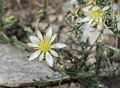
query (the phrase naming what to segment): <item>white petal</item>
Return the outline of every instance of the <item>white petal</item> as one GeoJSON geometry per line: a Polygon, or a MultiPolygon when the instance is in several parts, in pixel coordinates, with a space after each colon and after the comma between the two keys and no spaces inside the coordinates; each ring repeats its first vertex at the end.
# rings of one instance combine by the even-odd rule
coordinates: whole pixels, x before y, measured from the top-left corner
{"type": "Polygon", "coordinates": [[[36,44],[32,43],[27,43],[28,46],[33,47],[40,47],[36,44]]]}
{"type": "Polygon", "coordinates": [[[91,25],[94,20],[95,19],[92,19],[86,24],[91,25]]]}
{"type": "Polygon", "coordinates": [[[80,22],[86,22],[90,20],[90,18],[86,17],[82,19],[81,18],[80,22]]]}
{"type": "Polygon", "coordinates": [[[82,9],[83,11],[88,12],[89,12],[89,9],[93,6],[91,5],[88,6],[82,9]]]}
{"type": "Polygon", "coordinates": [[[91,31],[89,38],[90,44],[94,44],[94,43],[98,37],[100,33],[100,32],[96,30],[92,32],[91,31]]]}
{"type": "Polygon", "coordinates": [[[36,59],[39,55],[40,53],[40,51],[37,51],[32,54],[31,55],[29,58],[29,61],[36,59]]]}
{"type": "Polygon", "coordinates": [[[44,58],[44,52],[42,52],[39,57],[39,61],[42,61],[44,58]]]}
{"type": "Polygon", "coordinates": [[[46,34],[46,38],[49,39],[52,37],[52,28],[50,27],[48,27],[46,34]]]}
{"type": "Polygon", "coordinates": [[[81,39],[81,41],[85,41],[85,43],[88,38],[91,45],[92,44],[96,41],[96,40],[100,33],[98,30],[94,30],[96,29],[88,26],[86,26],[84,32],[83,30],[83,35],[81,39]]]}
{"type": "Polygon", "coordinates": [[[43,37],[40,31],[37,31],[37,35],[40,40],[43,40],[43,37]]]}
{"type": "Polygon", "coordinates": [[[54,57],[58,57],[58,53],[53,50],[50,50],[50,52],[54,57]]]}
{"type": "Polygon", "coordinates": [[[96,25],[97,23],[94,21],[91,25],[92,27],[96,25]]]}
{"type": "Polygon", "coordinates": [[[109,6],[105,6],[102,10],[103,11],[105,11],[109,9],[110,7],[109,6]]]}
{"type": "Polygon", "coordinates": [[[92,11],[97,10],[101,8],[98,6],[95,6],[91,9],[94,10],[92,11]]]}
{"type": "Polygon", "coordinates": [[[67,45],[63,43],[55,43],[57,44],[53,44],[52,47],[53,48],[59,49],[62,48],[66,47],[67,45]]]}
{"type": "Polygon", "coordinates": [[[47,51],[45,56],[47,64],[51,67],[53,66],[53,58],[49,52],[48,53],[47,51]]]}
{"type": "Polygon", "coordinates": [[[120,30],[120,22],[117,23],[118,27],[119,32],[120,30]]]}
{"type": "Polygon", "coordinates": [[[57,36],[57,34],[55,34],[51,37],[50,42],[51,44],[55,39],[57,36]]]}
{"type": "Polygon", "coordinates": [[[39,43],[39,39],[35,36],[31,36],[29,37],[31,42],[37,44],[39,43]]]}
{"type": "MultiPolygon", "coordinates": [[[[91,35],[95,29],[90,27],[91,26],[85,26],[83,30],[83,36],[81,37],[81,41],[87,42],[85,41],[89,38],[90,38],[91,35]]],[[[90,40],[90,42],[91,42],[91,41],[90,40]]]]}

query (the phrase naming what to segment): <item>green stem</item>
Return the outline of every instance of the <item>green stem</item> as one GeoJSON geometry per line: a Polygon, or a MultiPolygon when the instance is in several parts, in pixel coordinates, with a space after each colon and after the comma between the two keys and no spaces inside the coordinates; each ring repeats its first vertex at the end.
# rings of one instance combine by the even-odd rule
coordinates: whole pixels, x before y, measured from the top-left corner
{"type": "Polygon", "coordinates": [[[48,2],[48,0],[45,0],[44,3],[44,7],[45,13],[46,13],[48,2]]]}

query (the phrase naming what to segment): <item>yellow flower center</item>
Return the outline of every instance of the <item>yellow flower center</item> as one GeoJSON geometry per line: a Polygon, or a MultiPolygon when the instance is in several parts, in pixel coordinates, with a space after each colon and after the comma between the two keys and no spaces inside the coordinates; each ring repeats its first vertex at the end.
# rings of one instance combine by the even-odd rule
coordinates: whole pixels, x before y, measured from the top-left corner
{"type": "Polygon", "coordinates": [[[46,52],[50,50],[51,49],[51,45],[49,40],[45,39],[44,39],[40,41],[39,45],[39,49],[44,52],[46,52]]]}
{"type": "Polygon", "coordinates": [[[97,10],[92,11],[90,14],[91,17],[98,18],[102,15],[102,13],[101,9],[97,9],[97,10]]]}

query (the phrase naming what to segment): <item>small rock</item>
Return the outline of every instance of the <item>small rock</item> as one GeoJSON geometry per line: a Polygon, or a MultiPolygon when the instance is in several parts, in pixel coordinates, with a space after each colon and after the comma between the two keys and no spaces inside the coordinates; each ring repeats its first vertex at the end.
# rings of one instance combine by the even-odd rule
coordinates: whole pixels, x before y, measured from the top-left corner
{"type": "Polygon", "coordinates": [[[54,22],[57,18],[57,16],[55,15],[50,15],[48,18],[50,22],[54,22]]]}
{"type": "Polygon", "coordinates": [[[49,6],[48,9],[47,13],[48,15],[53,14],[55,14],[57,12],[55,8],[54,10],[53,8],[49,6]]]}
{"type": "Polygon", "coordinates": [[[64,18],[63,15],[64,14],[60,14],[59,16],[58,14],[58,22],[62,22],[64,18]]]}
{"type": "Polygon", "coordinates": [[[40,78],[46,78],[46,76],[50,77],[55,75],[55,73],[48,67],[46,63],[39,62],[37,58],[36,61],[28,61],[28,57],[26,56],[30,55],[26,52],[22,50],[18,49],[15,47],[11,45],[6,44],[4,45],[0,45],[0,86],[19,87],[18,86],[20,85],[30,83],[34,83],[33,79],[37,79],[36,80],[40,78]]]}

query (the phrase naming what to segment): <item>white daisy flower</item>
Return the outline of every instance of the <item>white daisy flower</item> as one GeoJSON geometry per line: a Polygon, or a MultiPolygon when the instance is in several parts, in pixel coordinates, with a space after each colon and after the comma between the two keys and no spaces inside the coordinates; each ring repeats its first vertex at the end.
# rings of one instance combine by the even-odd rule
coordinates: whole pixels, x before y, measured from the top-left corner
{"type": "Polygon", "coordinates": [[[57,43],[53,44],[53,41],[56,39],[57,35],[58,34],[52,34],[52,29],[53,28],[49,27],[45,35],[44,36],[40,33],[42,32],[37,31],[37,36],[30,36],[30,39],[31,43],[28,43],[28,47],[29,46],[35,49],[36,51],[29,57],[29,61],[33,60],[39,57],[39,61],[41,61],[45,58],[46,61],[48,65],[52,67],[53,65],[53,56],[56,57],[58,57],[58,53],[53,49],[60,49],[66,47],[66,44],[62,43],[57,43]]]}
{"type": "MultiPolygon", "coordinates": [[[[88,5],[90,6],[88,6],[84,8],[83,9],[84,13],[85,12],[86,17],[80,20],[79,22],[88,22],[87,25],[91,26],[95,26],[97,24],[103,24],[103,21],[102,17],[104,16],[104,12],[109,9],[109,6],[106,6],[103,8],[102,9],[98,6],[88,5]]],[[[98,31],[100,28],[101,27],[97,25],[98,31]]]]}

